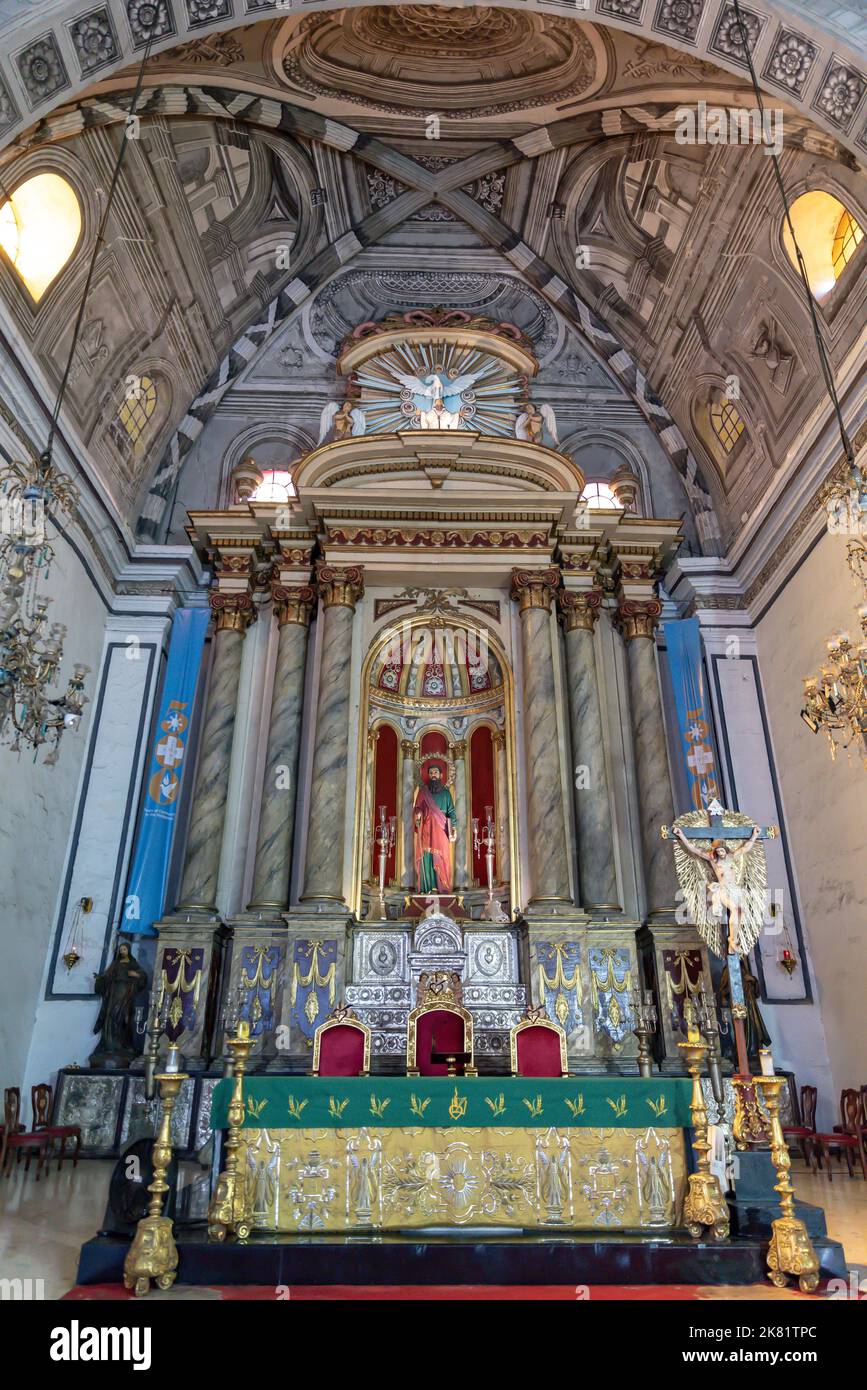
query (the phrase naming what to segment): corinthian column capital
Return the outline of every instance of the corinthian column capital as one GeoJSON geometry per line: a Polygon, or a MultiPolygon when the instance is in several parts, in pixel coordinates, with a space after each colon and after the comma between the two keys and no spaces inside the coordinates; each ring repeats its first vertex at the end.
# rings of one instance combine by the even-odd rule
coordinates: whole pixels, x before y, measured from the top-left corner
{"type": "Polygon", "coordinates": [[[348,607],[354,612],[357,600],[364,594],[364,574],[362,566],[339,567],[330,565],[324,561],[317,561],[316,566],[316,582],[321,602],[325,609],[340,606],[348,607]]]}
{"type": "Polygon", "coordinates": [[[600,610],[603,594],[601,589],[592,589],[584,591],[558,590],[557,598],[562,625],[565,632],[581,629],[593,632],[600,610]]]}
{"type": "Polygon", "coordinates": [[[256,619],[256,610],[249,592],[229,593],[213,590],[209,595],[209,604],[218,632],[228,630],[245,632],[247,627],[256,619]]]}
{"type": "Polygon", "coordinates": [[[662,609],[662,604],[659,599],[653,598],[644,600],[622,600],[613,617],[614,623],[627,642],[639,637],[653,639],[662,609]]]}
{"type": "Polygon", "coordinates": [[[314,587],[309,584],[289,586],[274,582],[271,589],[275,614],[281,627],[288,623],[294,623],[305,627],[309,626],[312,612],[316,599],[314,587]]]}
{"type": "Polygon", "coordinates": [[[541,609],[550,610],[550,606],[559,584],[560,572],[556,565],[548,568],[535,570],[527,570],[516,568],[512,570],[511,598],[518,602],[521,614],[531,609],[541,609]]]}

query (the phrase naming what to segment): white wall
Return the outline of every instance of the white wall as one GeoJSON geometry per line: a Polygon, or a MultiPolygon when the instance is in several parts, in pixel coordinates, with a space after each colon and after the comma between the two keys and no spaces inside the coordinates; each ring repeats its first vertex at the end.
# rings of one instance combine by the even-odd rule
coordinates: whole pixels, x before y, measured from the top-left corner
{"type": "MultiPolygon", "coordinates": [[[[814,987],[821,1010],[834,1091],[826,1100],[836,1112],[840,1088],[867,1083],[867,781],[862,750],[852,750],[851,760],[844,753],[832,764],[826,736],[811,734],[800,718],[803,677],[818,673],[825,655],[825,640],[836,630],[847,629],[855,642],[859,633],[857,608],[862,599],[845,562],[846,537],[825,533],[757,626],[758,652],[771,736],[814,971],[814,987]]],[[[797,1009],[789,1009],[792,1025],[797,1025],[797,1009]]]]}
{"type": "MultiPolygon", "coordinates": [[[[90,731],[92,705],[87,705],[78,733],[65,732],[57,766],[45,767],[41,757],[34,763],[32,754],[23,749],[20,757],[0,746],[0,944],[3,966],[0,972],[0,1075],[4,1086],[23,1084],[26,1059],[40,997],[47,953],[50,949],[56,904],[76,801],[76,794],[90,731]]],[[[50,618],[68,625],[58,687],[63,692],[75,660],[92,666],[85,689],[92,700],[103,640],[105,606],[75,551],[62,537],[55,542],[56,559],[48,583],[40,585],[40,592],[52,596],[50,618]]]]}

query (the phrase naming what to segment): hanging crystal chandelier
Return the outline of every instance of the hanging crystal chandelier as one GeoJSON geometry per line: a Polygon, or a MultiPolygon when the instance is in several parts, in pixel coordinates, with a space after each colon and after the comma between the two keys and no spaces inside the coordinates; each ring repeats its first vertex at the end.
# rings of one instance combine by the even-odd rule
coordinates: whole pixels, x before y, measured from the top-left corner
{"type": "Polygon", "coordinates": [[[832,759],[836,759],[838,748],[848,750],[853,744],[863,749],[867,767],[867,546],[862,539],[853,539],[847,546],[847,562],[856,580],[861,585],[865,600],[858,612],[861,629],[861,639],[856,646],[848,632],[839,632],[827,640],[828,661],[818,675],[804,679],[805,706],[801,712],[801,717],[813,733],[824,731],[829,741],[832,759]]]}
{"type": "Polygon", "coordinates": [[[50,598],[38,596],[38,584],[48,578],[55,554],[47,530],[52,508],[71,518],[78,503],[78,490],[74,483],[56,468],[47,452],[36,461],[18,461],[0,468],[0,741],[20,753],[23,744],[33,748],[35,757],[43,743],[50,746],[43,763],[53,765],[57,762],[61,737],[67,728],[77,728],[85,701],[84,680],[90,668],[77,662],[63,696],[52,695],[62,658],[66,626],[49,622],[47,614],[50,598]]]}

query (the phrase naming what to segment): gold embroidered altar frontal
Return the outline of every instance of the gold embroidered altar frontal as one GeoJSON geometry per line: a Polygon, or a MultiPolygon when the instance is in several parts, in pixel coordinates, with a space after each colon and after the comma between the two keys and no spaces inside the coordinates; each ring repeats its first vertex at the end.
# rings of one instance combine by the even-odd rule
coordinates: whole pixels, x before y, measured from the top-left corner
{"type": "Polygon", "coordinates": [[[666,1230],[678,1226],[686,1183],[685,1138],[683,1129],[446,1128],[243,1129],[241,1154],[255,1230],[303,1233],[460,1227],[593,1230],[605,1229],[666,1230]]]}

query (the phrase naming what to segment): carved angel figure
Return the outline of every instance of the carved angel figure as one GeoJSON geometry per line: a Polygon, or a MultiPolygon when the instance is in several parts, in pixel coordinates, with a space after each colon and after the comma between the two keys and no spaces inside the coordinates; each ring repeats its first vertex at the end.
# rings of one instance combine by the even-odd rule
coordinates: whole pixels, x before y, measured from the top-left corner
{"type": "Polygon", "coordinates": [[[708,825],[706,813],[697,811],[680,816],[673,825],[675,865],[679,883],[692,919],[710,950],[720,957],[733,954],[745,956],[758,942],[764,919],[766,880],[766,863],[760,828],[742,813],[726,811],[723,816],[723,827],[750,827],[751,833],[742,837],[699,840],[689,837],[689,828],[708,825]]]}

